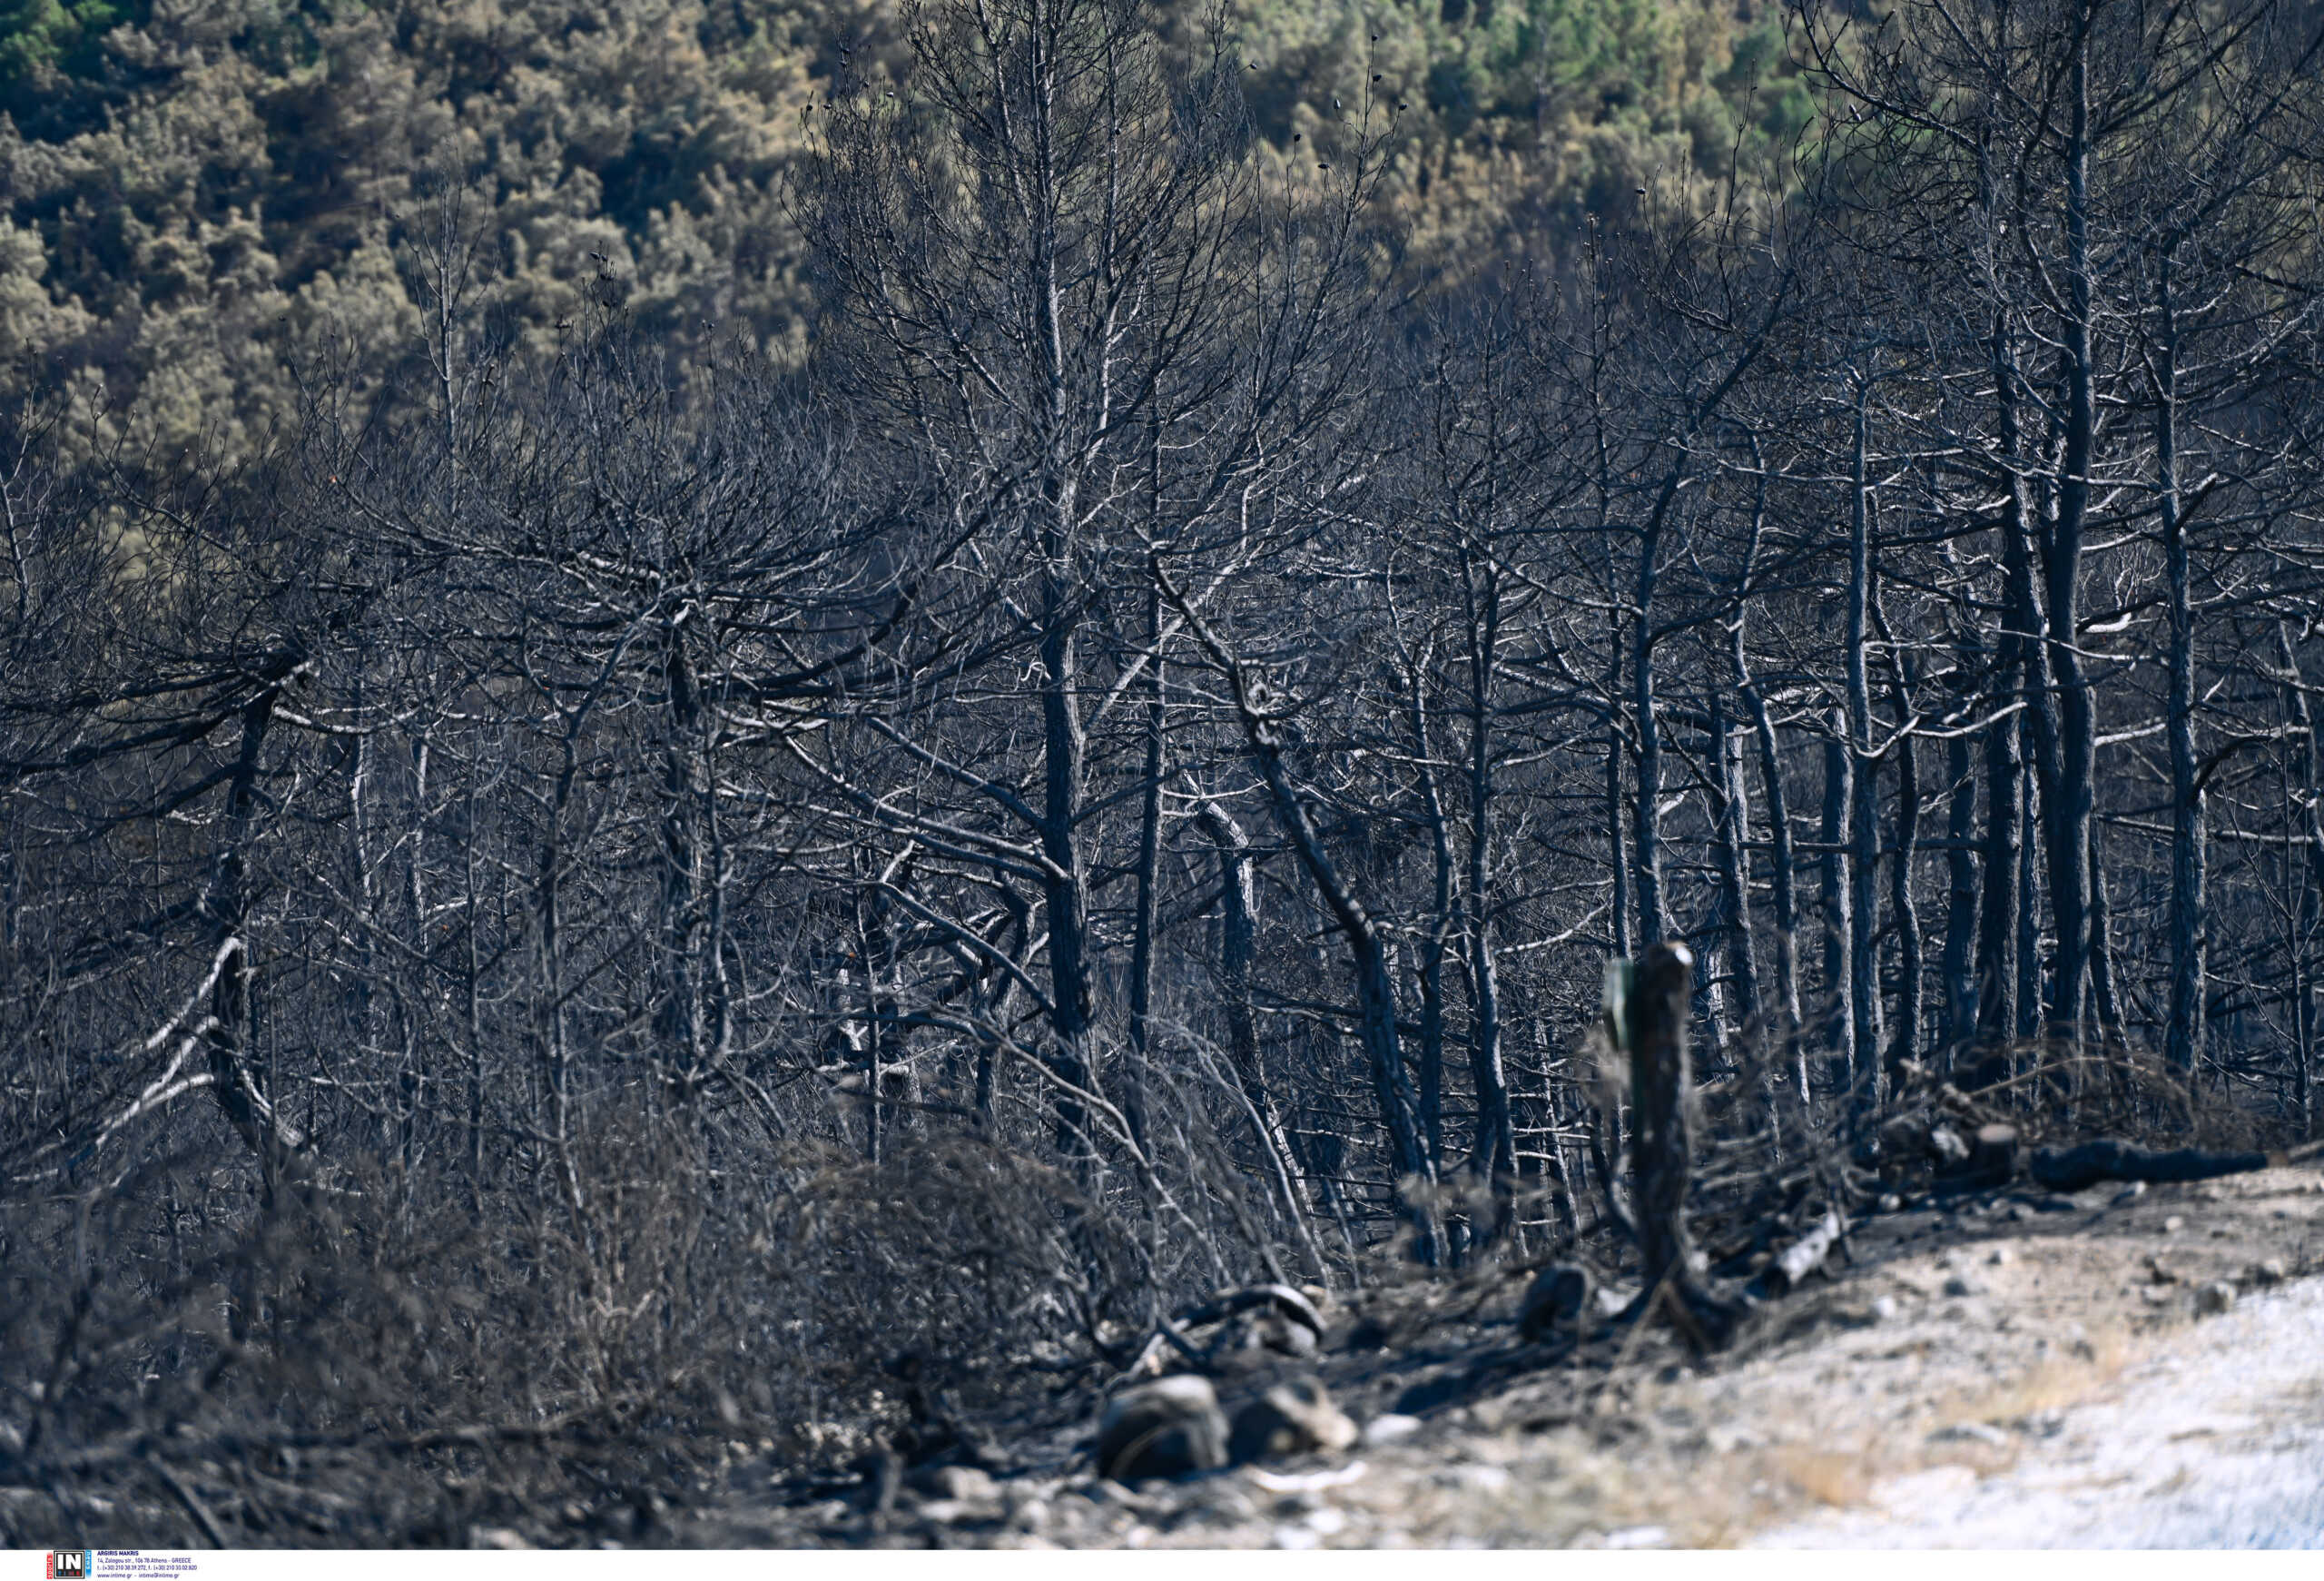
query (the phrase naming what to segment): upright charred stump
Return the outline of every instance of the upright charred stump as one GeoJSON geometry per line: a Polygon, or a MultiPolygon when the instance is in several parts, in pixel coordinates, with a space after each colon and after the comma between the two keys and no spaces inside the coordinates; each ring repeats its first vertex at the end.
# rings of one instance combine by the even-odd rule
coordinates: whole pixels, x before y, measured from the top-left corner
{"type": "Polygon", "coordinates": [[[1709,1276],[1686,1226],[1685,1210],[1691,1172],[1690,1095],[1692,1083],[1688,1027],[1693,961],[1684,945],[1668,942],[1651,945],[1630,972],[1615,1027],[1630,1056],[1633,1110],[1633,1211],[1643,1260],[1643,1291],[1634,1311],[1643,1320],[1659,1306],[1698,1349],[1718,1349],[1728,1342],[1747,1308],[1743,1299],[1718,1288],[1709,1276]]]}

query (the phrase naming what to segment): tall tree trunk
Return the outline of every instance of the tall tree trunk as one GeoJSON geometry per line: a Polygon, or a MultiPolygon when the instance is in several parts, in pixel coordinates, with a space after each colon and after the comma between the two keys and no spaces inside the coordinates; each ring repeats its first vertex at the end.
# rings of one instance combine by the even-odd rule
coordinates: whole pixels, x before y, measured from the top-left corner
{"type": "Polygon", "coordinates": [[[1421,946],[1417,971],[1422,1000],[1415,1072],[1420,1129],[1432,1166],[1440,1172],[1443,1166],[1443,1087],[1444,1026],[1443,966],[1454,923],[1453,887],[1454,860],[1434,763],[1426,710],[1427,670],[1431,656],[1425,649],[1412,664],[1408,701],[1424,814],[1431,842],[1433,884],[1427,934],[1421,946]]]}
{"type": "Polygon", "coordinates": [[[1740,610],[1730,640],[1730,657],[1740,693],[1749,709],[1759,756],[1761,784],[1767,800],[1769,839],[1771,899],[1775,914],[1777,991],[1782,1038],[1794,1042],[1797,1062],[1794,1077],[1803,1103],[1809,1098],[1809,1073],[1805,1046],[1797,1041],[1801,1017],[1795,857],[1778,739],[1765,697],[1746,664],[1740,610]]]}
{"type": "Polygon", "coordinates": [[[2018,404],[2024,382],[2006,315],[1997,320],[1995,337],[1996,406],[2002,463],[2009,469],[2001,519],[2004,590],[2023,698],[2021,802],[2024,814],[2018,852],[2014,1034],[2024,1039],[2040,1033],[2043,1017],[2039,923],[2034,872],[2040,843],[2033,837],[2036,827],[2055,835],[2051,814],[2060,782],[2057,723],[2042,603],[2035,586],[2032,518],[2021,469],[2024,447],[2018,404]]]}
{"type": "Polygon", "coordinates": [[[2195,706],[2192,587],[2187,529],[2181,512],[2177,444],[2177,331],[2171,254],[2158,260],[2160,322],[2153,364],[2158,499],[2165,558],[2169,628],[2167,731],[2172,804],[2171,870],[2168,928],[2171,983],[2165,1041],[2166,1062],[2183,1076],[2192,1073],[2203,1044],[2207,962],[2207,859],[2203,785],[2200,776],[2194,726],[2195,706]]]}
{"type": "Polygon", "coordinates": [[[2318,742],[2316,719],[2298,654],[2288,627],[2280,623],[2278,636],[2286,671],[2291,716],[2297,726],[2300,787],[2293,792],[2292,804],[2307,863],[2306,879],[2294,914],[2298,924],[2293,957],[2296,1098],[2304,1138],[2313,1141],[2324,1128],[2316,1092],[2317,1020],[2315,976],[2303,947],[2318,936],[2319,907],[2324,907],[2324,746],[2318,742]]]}
{"type": "Polygon", "coordinates": [[[2016,1034],[2021,1040],[2034,1037],[2041,1032],[2043,1011],[2040,916],[2038,909],[2037,843],[2030,834],[2039,822],[2035,799],[2041,776],[2032,763],[2026,765],[2021,795],[2027,809],[2027,835],[2020,841],[2018,851],[2016,922],[2016,1034]]]}
{"type": "Polygon", "coordinates": [[[1151,1017],[1157,907],[1157,871],[1163,769],[1164,683],[1159,591],[1148,588],[1147,634],[1153,647],[1144,722],[1144,756],[1134,905],[1132,954],[1128,997],[1129,1035],[1132,1066],[1123,1080],[1123,1107],[1135,1143],[1142,1152],[1147,1147],[1146,1068],[1150,1056],[1151,1017]]]}
{"type": "Polygon", "coordinates": [[[1824,1040],[1831,1052],[1828,1079],[1834,1092],[1846,1092],[1850,1084],[1849,1062],[1855,1041],[1854,1000],[1850,989],[1850,895],[1845,855],[1849,834],[1852,756],[1848,744],[1845,712],[1836,708],[1829,718],[1824,749],[1824,780],[1821,828],[1821,900],[1824,922],[1824,984],[1832,1001],[1824,1040]]]}
{"type": "Polygon", "coordinates": [[[1740,739],[1729,729],[1722,689],[1715,686],[1707,690],[1715,799],[1713,841],[1726,922],[1724,948],[1734,985],[1738,1028],[1752,1027],[1761,1016],[1760,992],[1749,902],[1748,848],[1750,836],[1748,790],[1740,739]]]}
{"type": "Polygon", "coordinates": [[[1637,624],[1631,634],[1631,697],[1638,746],[1638,783],[1634,806],[1640,939],[1650,944],[1662,938],[1665,924],[1660,833],[1661,748],[1653,664],[1659,635],[1653,623],[1664,529],[1687,477],[1685,450],[1666,475],[1640,535],[1632,616],[1637,624]]]}
{"type": "MultiPolygon", "coordinates": [[[[1974,969],[1980,895],[1975,852],[1976,785],[1970,736],[1957,729],[1946,740],[1948,892],[1941,970],[1943,988],[1940,1031],[1943,1058],[1947,1066],[1973,1036],[1977,1020],[1977,980],[1974,969]]],[[[1972,661],[1965,644],[1956,661],[1965,673],[1972,661]]]]}
{"type": "Polygon", "coordinates": [[[1904,1081],[1904,1065],[1917,1061],[1920,1052],[1924,963],[1923,937],[1914,884],[1922,805],[1913,659],[1890,628],[1876,588],[1871,607],[1876,627],[1886,647],[1898,734],[1890,749],[1897,766],[1897,793],[1890,874],[1890,906],[1895,924],[1898,967],[1896,1024],[1887,1052],[1891,1085],[1904,1081]]]}
{"type": "Polygon", "coordinates": [[[697,855],[694,826],[694,813],[703,792],[694,753],[700,735],[698,692],[684,648],[681,608],[665,622],[662,637],[665,697],[661,825],[662,887],[655,1035],[666,1078],[682,1096],[691,1096],[691,1082],[699,1078],[703,1053],[694,970],[700,921],[696,902],[697,855]]]}
{"type": "MultiPolygon", "coordinates": [[[[467,1112],[468,1164],[472,1208],[480,1203],[486,1161],[484,1129],[485,1053],[482,1018],[483,989],[481,897],[478,883],[478,845],[482,835],[476,801],[477,781],[469,778],[462,828],[463,837],[465,963],[463,975],[467,1036],[467,1112]]],[[[504,903],[508,875],[505,865],[501,870],[504,903]]]]}
{"type": "Polygon", "coordinates": [[[1604,813],[1610,869],[1612,878],[1610,930],[1615,957],[1626,959],[1633,954],[1629,848],[1623,796],[1625,745],[1621,726],[1621,677],[1624,655],[1620,615],[1610,615],[1610,653],[1606,696],[1608,703],[1604,791],[1604,813]]]}
{"type": "MultiPolygon", "coordinates": [[[[1044,889],[1057,1075],[1073,1088],[1087,1090],[1090,1080],[1089,1034],[1093,1015],[1088,946],[1087,883],[1078,835],[1084,791],[1084,730],[1079,706],[1076,620],[1063,577],[1067,503],[1055,499],[1043,547],[1049,563],[1043,577],[1039,692],[1044,748],[1044,797],[1039,831],[1046,868],[1044,889]]],[[[1081,1101],[1061,1092],[1056,1102],[1056,1146],[1068,1154],[1083,1155],[1089,1146],[1081,1101]]]]}
{"type": "Polygon", "coordinates": [[[1639,938],[1648,941],[1659,941],[1664,931],[1659,821],[1661,746],[1655,691],[1653,606],[1658,578],[1659,510],[1640,545],[1631,638],[1631,703],[1638,747],[1637,766],[1638,780],[1633,801],[1639,938]]]}
{"type": "Polygon", "coordinates": [[[230,1124],[260,1161],[267,1200],[271,1204],[286,1151],[303,1145],[295,1129],[281,1125],[249,1058],[248,1042],[253,1016],[251,954],[247,934],[249,914],[248,857],[254,836],[260,762],[290,661],[286,660],[241,711],[237,757],[229,775],[211,876],[201,904],[211,934],[212,960],[208,1026],[204,1040],[212,1097],[230,1124]]]}
{"type": "Polygon", "coordinates": [[[2020,377],[2013,331],[2006,309],[1994,314],[1991,342],[2003,502],[1999,529],[2003,570],[2004,625],[1998,636],[1990,697],[1997,703],[2015,693],[2021,707],[1998,714],[1985,731],[1984,752],[1987,825],[1982,855],[1984,896],[1978,947],[1978,1040],[1988,1051],[1975,1079],[1981,1086],[2001,1079],[2007,1072],[1999,1050],[2024,1031],[2023,983],[2034,968],[2022,947],[2026,928],[2021,880],[2032,810],[2025,798],[2027,724],[2043,704],[2036,663],[2032,567],[2018,409],[2020,377]]]}
{"type": "MultiPolygon", "coordinates": [[[[1921,807],[1916,738],[1909,734],[1896,743],[1898,785],[1891,870],[1891,904],[1898,945],[1898,978],[1895,1027],[1888,1050],[1892,1082],[1902,1083],[1904,1065],[1919,1059],[1923,989],[1923,941],[1913,882],[1921,807]]],[[[1898,710],[1903,714],[1909,705],[1900,695],[1898,710]]]]}
{"type": "Polygon", "coordinates": [[[1879,983],[1874,943],[1878,921],[1877,886],[1879,762],[1874,752],[1868,667],[1874,575],[1873,509],[1868,451],[1869,379],[1859,376],[1856,385],[1851,468],[1850,561],[1846,611],[1846,716],[1850,786],[1847,932],[1850,1081],[1860,1102],[1876,1106],[1880,1100],[1878,1028],[1879,983]]]}
{"type": "Polygon", "coordinates": [[[1472,610],[1471,630],[1482,629],[1470,654],[1469,738],[1469,838],[1465,902],[1472,1005],[1471,1048],[1472,1078],[1477,1109],[1471,1156],[1472,1167],[1491,1183],[1496,1206],[1495,1236],[1506,1230],[1510,1217],[1509,1187],[1517,1171],[1513,1119],[1502,1049],[1502,1029],[1492,914],[1487,903],[1492,818],[1492,715],[1502,611],[1499,568],[1488,561],[1482,572],[1481,609],[1472,610]]]}
{"type": "Polygon", "coordinates": [[[2078,582],[2089,499],[2096,420],[2092,334],[2092,271],[2089,237],[2090,57],[2093,0],[2084,0],[2076,7],[2074,48],[2069,84],[2069,127],[2065,153],[2068,312],[2063,329],[2065,391],[2062,455],[2056,487],[2057,514],[2043,546],[2049,637],[2048,658],[2059,701],[2058,769],[2054,805],[2044,804],[2049,824],[2049,874],[2056,940],[2049,1016],[2058,1035],[2077,1036],[2090,958],[2088,864],[2094,793],[2095,716],[2077,647],[2078,582]]]}
{"type": "MultiPolygon", "coordinates": [[[[1995,1062],[2000,1049],[2017,1034],[2018,964],[2016,957],[2024,768],[2021,746],[2022,720],[2015,709],[2001,714],[1985,727],[1984,745],[1986,821],[1981,853],[1981,904],[1977,937],[1975,1041],[1984,1052],[1973,1081],[1987,1085],[2004,1073],[1995,1062]]],[[[2005,661],[1994,678],[1994,696],[2017,686],[2019,667],[2005,661]]],[[[2000,645],[2006,654],[2014,647],[2014,639],[2004,635],[2000,645]]]]}
{"type": "Polygon", "coordinates": [[[2093,819],[2090,826],[2091,845],[2087,857],[2090,888],[2090,927],[2091,947],[2089,966],[2093,1010],[2102,1037],[2117,1047],[2127,1047],[2114,972],[2110,898],[2103,864],[2102,825],[2093,819]]]}

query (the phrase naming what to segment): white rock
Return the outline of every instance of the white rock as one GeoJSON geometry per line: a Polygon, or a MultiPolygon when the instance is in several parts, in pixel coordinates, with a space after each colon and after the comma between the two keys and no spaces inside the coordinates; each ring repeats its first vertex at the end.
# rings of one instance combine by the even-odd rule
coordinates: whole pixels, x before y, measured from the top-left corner
{"type": "Polygon", "coordinates": [[[1658,1526],[1643,1526],[1620,1529],[1607,1535],[1602,1546],[1609,1549],[1641,1549],[1668,1547],[1670,1540],[1668,1529],[1658,1526]]]}
{"type": "Polygon", "coordinates": [[[1417,1433],[1424,1424],[1416,1417],[1397,1413],[1385,1413],[1372,1419],[1363,1429],[1362,1442],[1367,1447],[1376,1447],[1398,1441],[1417,1433]]]}
{"type": "Polygon", "coordinates": [[[1510,1485],[1512,1478],[1508,1470],[1501,1466],[1481,1463],[1471,1463],[1459,1467],[1458,1475],[1462,1483],[1473,1490],[1489,1493],[1502,1491],[1510,1485]]]}
{"type": "Polygon", "coordinates": [[[1323,1489],[1347,1485],[1362,1478],[1369,1469],[1365,1461],[1355,1460],[1344,1467],[1305,1474],[1274,1473],[1256,1467],[1246,1473],[1254,1484],[1267,1491],[1285,1495],[1311,1494],[1323,1489]]]}

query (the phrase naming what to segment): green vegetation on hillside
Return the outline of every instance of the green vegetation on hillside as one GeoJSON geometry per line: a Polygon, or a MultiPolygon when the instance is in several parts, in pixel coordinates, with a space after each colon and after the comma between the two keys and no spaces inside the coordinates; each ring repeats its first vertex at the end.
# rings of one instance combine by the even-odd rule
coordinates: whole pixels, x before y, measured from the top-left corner
{"type": "MultiPolygon", "coordinates": [[[[841,67],[876,78],[906,69],[896,12],[881,0],[458,0],[370,6],[350,0],[0,0],[0,397],[70,389],[83,441],[246,455],[295,410],[297,372],[342,337],[371,365],[419,345],[416,317],[427,298],[401,249],[429,185],[449,176],[471,186],[480,300],[505,332],[541,341],[592,302],[614,301],[684,356],[711,325],[745,332],[780,360],[803,345],[811,304],[780,190],[818,96],[841,67]]],[[[1235,19],[1257,127],[1281,147],[1331,117],[1393,116],[1399,153],[1381,200],[1416,270],[1430,271],[1501,243],[1569,233],[1583,211],[1619,212],[1657,172],[1719,172],[1784,148],[1808,114],[1777,20],[1759,0],[1732,7],[1695,0],[1251,0],[1235,19]]]]}

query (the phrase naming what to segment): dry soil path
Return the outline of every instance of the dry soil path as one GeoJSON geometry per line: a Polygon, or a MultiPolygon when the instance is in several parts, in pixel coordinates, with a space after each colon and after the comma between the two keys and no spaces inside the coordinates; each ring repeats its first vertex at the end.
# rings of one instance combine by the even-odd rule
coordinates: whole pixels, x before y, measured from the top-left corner
{"type": "Polygon", "coordinates": [[[2324,1280],[2310,1279],[2240,1301],[2233,1310],[2171,1338],[2085,1402],[2053,1413],[2010,1466],[1982,1477],[1969,1465],[1950,1466],[1878,1482],[1860,1507],[1836,1509],[1763,1533],[1752,1546],[1779,1547],[2080,1547],[2262,1548],[2324,1546],[2324,1280]]]}

